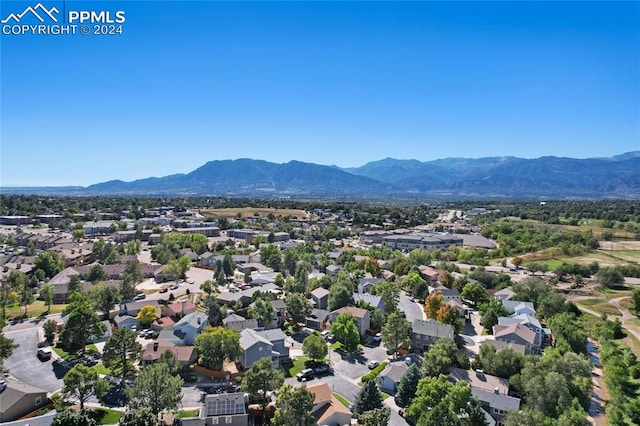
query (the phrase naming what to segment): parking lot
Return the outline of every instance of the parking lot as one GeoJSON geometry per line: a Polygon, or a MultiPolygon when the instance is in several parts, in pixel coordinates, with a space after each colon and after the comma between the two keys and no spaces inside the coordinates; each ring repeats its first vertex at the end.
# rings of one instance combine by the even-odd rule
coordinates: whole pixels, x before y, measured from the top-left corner
{"type": "Polygon", "coordinates": [[[40,388],[50,392],[61,388],[63,385],[61,378],[64,372],[57,368],[54,371],[54,366],[51,359],[42,362],[36,355],[38,340],[38,328],[32,328],[24,330],[10,331],[5,333],[6,337],[13,339],[14,343],[20,345],[18,348],[14,349],[12,355],[4,361],[4,366],[10,373],[14,377],[26,383],[40,388]]]}

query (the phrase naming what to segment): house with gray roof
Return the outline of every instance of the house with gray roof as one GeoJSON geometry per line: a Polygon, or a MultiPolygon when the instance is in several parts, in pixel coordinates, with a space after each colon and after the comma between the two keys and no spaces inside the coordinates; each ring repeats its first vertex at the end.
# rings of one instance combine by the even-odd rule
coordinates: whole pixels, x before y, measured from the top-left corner
{"type": "Polygon", "coordinates": [[[458,302],[463,303],[459,291],[456,289],[451,289],[441,285],[439,285],[434,287],[430,287],[429,294],[433,294],[437,292],[441,293],[443,297],[443,300],[445,303],[451,300],[454,300],[458,302]]]}
{"type": "Polygon", "coordinates": [[[526,302],[514,300],[503,300],[503,305],[511,315],[517,314],[516,315],[525,313],[531,316],[535,316],[536,312],[534,306],[532,302],[526,302]]]}
{"type": "Polygon", "coordinates": [[[280,353],[273,353],[273,344],[255,331],[250,329],[245,329],[240,332],[240,347],[242,348],[242,352],[238,357],[236,361],[245,370],[249,368],[257,361],[262,358],[268,357],[271,360],[273,368],[279,368],[280,353]]]}
{"type": "Polygon", "coordinates": [[[506,317],[498,317],[498,325],[504,325],[521,324],[528,328],[536,334],[535,341],[535,346],[542,346],[547,339],[547,335],[544,328],[541,325],[537,318],[534,317],[525,313],[524,313],[506,317]]]}
{"type": "Polygon", "coordinates": [[[266,330],[257,331],[257,334],[263,337],[267,340],[272,344],[272,351],[278,353],[280,362],[287,360],[289,357],[289,348],[286,343],[286,337],[282,330],[278,329],[270,329],[266,330]]]}
{"type": "Polygon", "coordinates": [[[0,380],[0,423],[8,422],[16,420],[41,408],[48,403],[47,391],[8,377],[2,377],[0,380]]]}
{"type": "Polygon", "coordinates": [[[386,309],[384,301],[382,297],[368,293],[354,293],[352,297],[355,305],[358,301],[362,301],[369,304],[374,308],[379,309],[384,313],[386,313],[386,309]]]}
{"type": "Polygon", "coordinates": [[[536,343],[536,333],[525,326],[520,324],[512,324],[510,325],[495,325],[493,328],[493,333],[496,340],[508,343],[516,343],[525,346],[525,350],[526,354],[530,354],[537,353],[540,348],[536,343]]]}
{"type": "Polygon", "coordinates": [[[312,329],[317,330],[324,330],[326,321],[328,321],[329,316],[329,312],[325,310],[314,308],[309,316],[305,320],[305,326],[312,329]]]}
{"type": "Polygon", "coordinates": [[[376,384],[378,388],[388,393],[393,394],[397,393],[397,387],[401,379],[408,369],[408,365],[403,361],[397,361],[388,364],[385,368],[376,378],[376,384]]]}
{"type": "Polygon", "coordinates": [[[201,426],[218,425],[241,426],[248,426],[249,422],[248,417],[248,400],[244,393],[223,393],[219,394],[206,395],[203,406],[200,410],[199,415],[195,417],[182,418],[180,423],[184,426],[201,426]]]}
{"type": "Polygon", "coordinates": [[[506,379],[484,373],[482,370],[467,370],[455,367],[450,367],[448,376],[449,380],[455,383],[461,381],[468,383],[472,387],[474,387],[492,392],[497,391],[502,394],[508,394],[509,390],[509,381],[506,379]]]}
{"type": "Polygon", "coordinates": [[[417,319],[413,321],[412,326],[411,339],[414,347],[420,350],[427,351],[434,342],[441,338],[454,339],[454,329],[451,325],[438,322],[432,319],[424,320],[417,319]]]}
{"type": "Polygon", "coordinates": [[[319,309],[326,309],[328,305],[328,300],[329,290],[322,287],[319,287],[311,291],[311,298],[315,303],[315,307],[319,309]]]}
{"type": "Polygon", "coordinates": [[[197,311],[195,311],[181,318],[174,326],[174,331],[178,331],[184,335],[182,339],[186,345],[192,345],[195,343],[195,339],[198,334],[204,330],[208,324],[208,316],[204,313],[197,311]]]}
{"type": "Polygon", "coordinates": [[[475,387],[471,387],[471,394],[479,400],[482,406],[496,421],[499,425],[503,421],[508,411],[516,410],[520,410],[520,399],[515,397],[510,396],[495,390],[491,391],[475,387]]]}
{"type": "Polygon", "coordinates": [[[247,319],[234,313],[227,316],[227,317],[222,320],[223,326],[228,329],[234,329],[239,332],[245,329],[253,329],[258,328],[258,319],[247,319]]]}

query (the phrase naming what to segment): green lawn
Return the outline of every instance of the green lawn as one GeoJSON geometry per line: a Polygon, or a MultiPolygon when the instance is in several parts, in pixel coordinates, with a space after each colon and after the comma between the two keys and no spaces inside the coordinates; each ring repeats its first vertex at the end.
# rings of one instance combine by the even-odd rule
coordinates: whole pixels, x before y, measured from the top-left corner
{"type": "Polygon", "coordinates": [[[118,424],[119,420],[122,415],[122,412],[115,410],[108,409],[102,408],[92,410],[92,417],[102,425],[111,425],[118,424]]]}
{"type": "Polygon", "coordinates": [[[293,362],[287,364],[283,364],[285,371],[285,376],[288,377],[296,377],[294,376],[305,368],[305,362],[310,359],[305,356],[300,356],[293,360],[293,362]]]}
{"type": "Polygon", "coordinates": [[[200,409],[195,409],[193,410],[183,410],[179,411],[176,415],[177,418],[183,418],[196,417],[199,415],[200,409]]]}
{"type": "Polygon", "coordinates": [[[334,391],[333,396],[334,396],[346,407],[348,408],[351,403],[344,397],[338,393],[335,393],[334,391]]]}
{"type": "Polygon", "coordinates": [[[110,370],[104,366],[104,364],[100,362],[92,368],[99,374],[106,375],[113,375],[111,371],[112,370],[110,370]]]}
{"type": "MultiPolygon", "coordinates": [[[[49,312],[43,301],[37,300],[28,307],[27,317],[32,318],[44,315],[61,313],[65,309],[67,305],[63,304],[52,304],[49,312]]],[[[13,318],[17,317],[21,317],[24,313],[24,306],[13,305],[7,306],[6,315],[13,318]]]]}

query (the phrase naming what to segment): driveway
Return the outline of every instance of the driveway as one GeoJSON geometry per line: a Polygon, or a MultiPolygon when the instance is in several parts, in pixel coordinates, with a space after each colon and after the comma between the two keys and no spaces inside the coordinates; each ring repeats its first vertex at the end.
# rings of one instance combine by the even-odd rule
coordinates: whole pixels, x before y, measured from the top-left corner
{"type": "Polygon", "coordinates": [[[408,296],[403,293],[401,293],[399,298],[398,309],[399,312],[404,312],[406,316],[407,321],[411,323],[416,319],[426,319],[426,316],[422,307],[419,303],[409,301],[409,296],[408,296]]]}
{"type": "Polygon", "coordinates": [[[5,360],[4,367],[9,370],[10,374],[23,382],[50,392],[60,389],[64,385],[61,379],[63,373],[60,369],[54,370],[52,362],[53,358],[47,361],[41,361],[37,356],[37,345],[39,341],[39,332],[37,328],[30,328],[28,329],[5,332],[5,336],[11,339],[20,346],[14,350],[11,356],[5,360]],[[57,372],[59,377],[55,377],[57,372]]]}

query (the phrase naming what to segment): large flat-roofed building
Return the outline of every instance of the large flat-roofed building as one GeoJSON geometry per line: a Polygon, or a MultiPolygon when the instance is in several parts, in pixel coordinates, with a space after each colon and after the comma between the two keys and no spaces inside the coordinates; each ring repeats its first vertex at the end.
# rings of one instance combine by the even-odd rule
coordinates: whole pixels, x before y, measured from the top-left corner
{"type": "Polygon", "coordinates": [[[208,237],[220,237],[220,228],[211,226],[206,227],[202,227],[182,228],[175,229],[176,232],[183,234],[200,234],[204,235],[208,237]]]}
{"type": "Polygon", "coordinates": [[[30,224],[32,220],[31,217],[27,216],[11,215],[13,216],[0,216],[0,224],[7,225],[25,225],[30,224]]]}
{"type": "Polygon", "coordinates": [[[446,234],[442,235],[438,234],[424,233],[411,233],[413,234],[397,235],[390,235],[383,238],[383,242],[384,246],[394,249],[403,250],[411,250],[419,248],[425,249],[431,251],[438,249],[442,250],[446,250],[451,246],[462,246],[463,242],[462,238],[446,234]]]}

